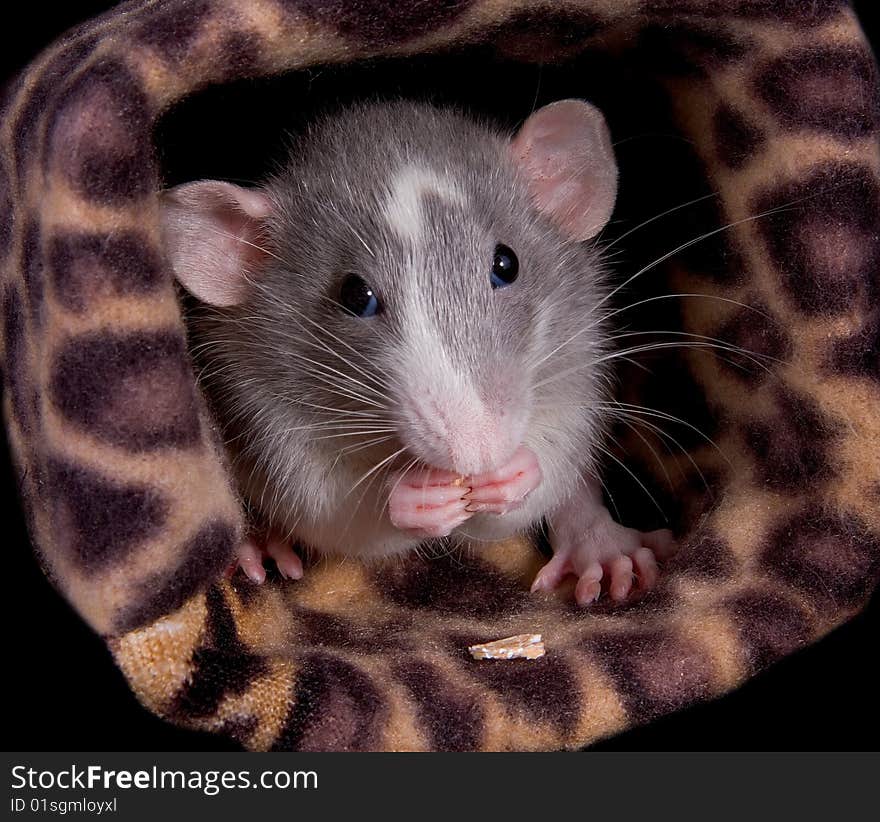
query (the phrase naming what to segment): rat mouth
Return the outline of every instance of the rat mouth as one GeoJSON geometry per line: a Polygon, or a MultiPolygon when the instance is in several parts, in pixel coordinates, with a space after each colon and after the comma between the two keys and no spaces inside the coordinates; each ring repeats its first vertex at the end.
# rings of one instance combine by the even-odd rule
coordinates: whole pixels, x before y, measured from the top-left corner
{"type": "Polygon", "coordinates": [[[441,397],[435,388],[422,394],[412,394],[402,399],[405,411],[400,422],[400,439],[409,454],[409,459],[419,458],[423,467],[464,476],[490,471],[504,464],[524,440],[530,415],[528,407],[523,403],[486,401],[472,392],[459,395],[452,391],[441,397]]]}
{"type": "Polygon", "coordinates": [[[435,388],[420,394],[409,391],[399,399],[399,408],[393,419],[363,422],[331,441],[335,460],[357,465],[361,470],[379,473],[407,471],[413,469],[441,472],[454,477],[465,477],[490,472],[504,465],[525,440],[532,414],[529,405],[520,401],[490,401],[450,392],[448,396],[438,397],[435,388]]]}
{"type": "Polygon", "coordinates": [[[358,461],[366,471],[380,473],[387,477],[401,477],[419,471],[427,471],[446,478],[451,484],[463,484],[469,473],[451,469],[446,465],[440,465],[404,444],[402,440],[395,437],[391,441],[365,448],[356,455],[362,457],[358,461]]]}

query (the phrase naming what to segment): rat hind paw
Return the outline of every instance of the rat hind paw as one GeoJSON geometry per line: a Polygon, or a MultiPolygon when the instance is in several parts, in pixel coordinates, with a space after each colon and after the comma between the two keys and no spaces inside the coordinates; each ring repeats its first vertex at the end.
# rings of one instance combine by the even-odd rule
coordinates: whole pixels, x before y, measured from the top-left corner
{"type": "Polygon", "coordinates": [[[274,535],[260,539],[250,536],[245,538],[236,550],[235,560],[228,570],[228,576],[232,576],[239,567],[251,581],[261,585],[266,580],[266,571],[263,563],[267,556],[274,560],[280,574],[286,579],[301,579],[303,575],[302,561],[293,549],[293,544],[274,535]]]}
{"type": "Polygon", "coordinates": [[[575,599],[579,605],[589,605],[596,601],[604,589],[615,602],[621,603],[627,600],[634,591],[644,593],[655,587],[659,574],[657,563],[672,556],[677,548],[672,532],[666,529],[642,532],[622,526],[606,515],[590,528],[579,533],[564,525],[550,530],[554,554],[537,575],[532,585],[531,591],[548,591],[556,588],[568,576],[576,576],[575,599]]]}

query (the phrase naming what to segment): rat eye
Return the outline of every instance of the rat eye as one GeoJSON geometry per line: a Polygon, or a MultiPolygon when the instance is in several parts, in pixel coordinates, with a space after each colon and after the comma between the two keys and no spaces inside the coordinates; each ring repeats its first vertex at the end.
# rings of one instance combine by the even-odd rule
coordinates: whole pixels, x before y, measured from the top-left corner
{"type": "Polygon", "coordinates": [[[382,306],[370,285],[362,278],[355,274],[348,274],[343,281],[340,290],[339,301],[346,310],[359,317],[372,317],[381,311],[382,306]]]}
{"type": "Polygon", "coordinates": [[[492,288],[501,288],[511,284],[515,281],[518,275],[519,265],[516,254],[507,246],[503,244],[498,244],[495,249],[492,268],[490,278],[492,288]]]}

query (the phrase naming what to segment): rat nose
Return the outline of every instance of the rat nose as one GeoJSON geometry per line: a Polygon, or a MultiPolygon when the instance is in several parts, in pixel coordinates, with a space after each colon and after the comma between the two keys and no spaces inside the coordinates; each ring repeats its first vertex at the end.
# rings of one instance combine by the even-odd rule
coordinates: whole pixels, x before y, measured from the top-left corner
{"type": "Polygon", "coordinates": [[[421,433],[423,449],[433,465],[465,475],[481,473],[495,469],[506,462],[521,443],[522,431],[506,410],[490,408],[474,396],[459,396],[450,398],[424,397],[419,402],[419,415],[426,424],[421,433]]]}
{"type": "Polygon", "coordinates": [[[493,426],[488,423],[464,427],[452,426],[447,438],[453,470],[464,475],[483,473],[491,470],[503,464],[513,450],[505,438],[499,438],[493,426]]]}
{"type": "Polygon", "coordinates": [[[464,475],[486,472],[502,464],[512,451],[507,437],[499,430],[498,421],[484,409],[469,409],[469,413],[452,416],[444,414],[442,409],[438,408],[436,418],[439,425],[443,430],[444,439],[449,452],[452,470],[464,475]]]}

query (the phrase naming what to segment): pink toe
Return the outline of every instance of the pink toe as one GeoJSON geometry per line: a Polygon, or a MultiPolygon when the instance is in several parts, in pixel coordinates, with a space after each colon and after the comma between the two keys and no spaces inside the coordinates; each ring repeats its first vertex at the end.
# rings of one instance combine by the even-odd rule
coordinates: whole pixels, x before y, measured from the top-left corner
{"type": "Polygon", "coordinates": [[[469,481],[474,490],[485,486],[502,485],[513,483],[519,483],[530,490],[540,484],[542,476],[540,466],[534,452],[525,446],[520,446],[508,462],[494,470],[471,477],[469,481]]]}
{"type": "Polygon", "coordinates": [[[610,583],[609,592],[612,598],[617,601],[624,601],[628,596],[632,588],[633,578],[633,564],[631,559],[627,556],[623,555],[616,558],[612,561],[610,571],[611,582],[610,583]]]}
{"type": "Polygon", "coordinates": [[[495,509],[500,510],[510,510],[521,505],[532,488],[527,488],[514,481],[505,485],[501,484],[489,485],[474,489],[465,496],[465,500],[473,506],[481,505],[483,510],[495,509]]]}
{"type": "Polygon", "coordinates": [[[419,488],[429,488],[441,486],[448,486],[460,479],[460,475],[454,472],[438,469],[425,469],[417,471],[400,471],[392,473],[389,477],[388,482],[389,486],[402,485],[419,488]]]}
{"type": "Polygon", "coordinates": [[[662,561],[670,558],[676,554],[678,549],[678,545],[672,532],[668,529],[661,529],[641,534],[641,540],[643,545],[651,550],[657,559],[662,561]]]}
{"type": "Polygon", "coordinates": [[[405,508],[393,508],[389,505],[389,514],[393,525],[403,530],[420,530],[431,536],[442,536],[448,534],[450,530],[470,517],[470,513],[465,510],[465,503],[461,500],[455,499],[441,506],[431,507],[405,508]]]}
{"type": "Polygon", "coordinates": [[[601,582],[588,577],[580,577],[575,588],[575,599],[578,604],[582,606],[590,605],[599,599],[601,591],[601,582]]]}
{"type": "Polygon", "coordinates": [[[262,553],[256,542],[249,537],[244,539],[239,546],[236,553],[238,565],[242,568],[247,577],[257,584],[262,584],[265,580],[266,574],[262,562],[262,553]]]}
{"type": "Polygon", "coordinates": [[[240,566],[248,578],[252,581],[258,584],[262,584],[265,580],[266,576],[266,572],[261,560],[255,560],[247,558],[240,561],[240,566]]]}
{"type": "Polygon", "coordinates": [[[266,548],[268,553],[275,561],[279,571],[285,578],[301,579],[303,575],[303,568],[301,560],[294,551],[290,542],[278,539],[273,537],[268,540],[266,548]]]}
{"type": "Polygon", "coordinates": [[[552,557],[541,569],[536,576],[533,582],[530,590],[533,592],[544,591],[550,591],[556,588],[571,571],[571,567],[567,558],[565,558],[557,554],[552,557]]]}
{"type": "Polygon", "coordinates": [[[521,447],[507,464],[496,470],[470,478],[471,488],[464,498],[471,504],[473,510],[481,510],[493,513],[503,513],[521,506],[525,498],[541,483],[542,475],[536,458],[529,448],[521,447]]]}
{"type": "Polygon", "coordinates": [[[491,503],[487,502],[475,502],[467,499],[465,510],[469,513],[489,513],[501,515],[514,511],[522,507],[525,503],[525,499],[524,498],[506,502],[491,503]]]}
{"type": "Polygon", "coordinates": [[[648,548],[642,547],[633,554],[632,559],[635,571],[639,579],[639,587],[644,591],[650,590],[656,585],[658,577],[658,567],[653,552],[648,548]]]}
{"type": "Polygon", "coordinates": [[[392,493],[390,500],[396,508],[411,508],[416,509],[420,508],[441,506],[453,501],[461,499],[466,493],[468,489],[445,485],[441,486],[414,486],[406,484],[400,484],[392,493]]]}

